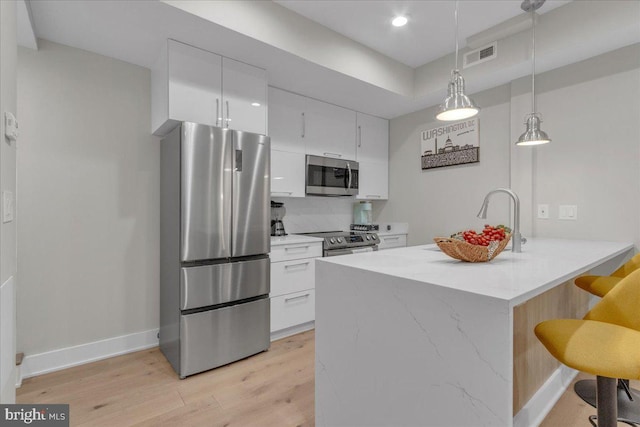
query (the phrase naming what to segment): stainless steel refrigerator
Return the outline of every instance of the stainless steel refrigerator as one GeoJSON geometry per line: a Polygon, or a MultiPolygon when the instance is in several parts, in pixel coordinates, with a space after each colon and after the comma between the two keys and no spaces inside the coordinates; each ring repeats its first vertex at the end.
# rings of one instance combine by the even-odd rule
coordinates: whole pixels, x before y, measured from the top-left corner
{"type": "Polygon", "coordinates": [[[266,136],[184,122],[161,141],[161,273],[160,348],[181,378],[226,364],[268,349],[270,342],[270,308],[268,296],[270,289],[270,219],[269,208],[270,186],[270,139],[266,136]]]}

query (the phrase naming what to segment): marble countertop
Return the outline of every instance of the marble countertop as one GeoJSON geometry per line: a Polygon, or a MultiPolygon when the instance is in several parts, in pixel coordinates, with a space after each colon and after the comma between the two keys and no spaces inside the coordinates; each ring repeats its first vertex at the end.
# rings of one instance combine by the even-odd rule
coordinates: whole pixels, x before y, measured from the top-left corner
{"type": "Polygon", "coordinates": [[[318,259],[318,262],[326,262],[412,280],[507,301],[512,305],[517,305],[614,257],[626,254],[633,249],[633,244],[617,242],[532,238],[523,246],[522,253],[513,253],[509,250],[505,250],[490,262],[482,263],[467,263],[453,259],[441,252],[435,244],[393,249],[393,251],[382,251],[318,259]]]}
{"type": "Polygon", "coordinates": [[[271,236],[271,246],[276,246],[290,244],[313,243],[317,242],[321,242],[324,240],[321,238],[303,235],[290,234],[286,236],[271,236]]]}

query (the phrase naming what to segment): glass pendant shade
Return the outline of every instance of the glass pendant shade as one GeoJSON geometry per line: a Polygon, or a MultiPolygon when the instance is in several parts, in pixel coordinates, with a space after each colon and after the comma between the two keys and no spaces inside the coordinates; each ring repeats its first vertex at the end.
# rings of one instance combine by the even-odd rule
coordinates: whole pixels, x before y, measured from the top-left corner
{"type": "Polygon", "coordinates": [[[464,92],[464,80],[457,70],[452,70],[451,80],[448,85],[448,95],[440,106],[436,119],[446,121],[462,120],[477,115],[480,109],[464,92]]]}
{"type": "Polygon", "coordinates": [[[540,130],[540,124],[541,120],[539,114],[532,113],[527,115],[526,126],[526,131],[517,139],[516,145],[527,146],[534,145],[538,145],[545,144],[552,141],[544,131],[540,130]]]}

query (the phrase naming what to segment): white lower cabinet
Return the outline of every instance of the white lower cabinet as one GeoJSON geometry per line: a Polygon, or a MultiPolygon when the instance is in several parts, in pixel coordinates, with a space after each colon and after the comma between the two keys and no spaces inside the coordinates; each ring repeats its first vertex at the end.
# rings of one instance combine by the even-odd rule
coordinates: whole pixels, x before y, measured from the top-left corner
{"type": "Polygon", "coordinates": [[[271,259],[271,291],[270,295],[271,309],[271,331],[272,339],[277,339],[312,328],[315,317],[315,259],[322,256],[322,242],[312,242],[310,243],[296,243],[272,246],[271,259]]]}
{"type": "Polygon", "coordinates": [[[395,235],[379,235],[380,242],[377,249],[381,250],[407,246],[407,234],[399,234],[395,235]]]}
{"type": "Polygon", "coordinates": [[[295,326],[304,324],[315,320],[315,290],[311,289],[303,291],[271,298],[271,328],[272,332],[284,330],[295,326]]]}

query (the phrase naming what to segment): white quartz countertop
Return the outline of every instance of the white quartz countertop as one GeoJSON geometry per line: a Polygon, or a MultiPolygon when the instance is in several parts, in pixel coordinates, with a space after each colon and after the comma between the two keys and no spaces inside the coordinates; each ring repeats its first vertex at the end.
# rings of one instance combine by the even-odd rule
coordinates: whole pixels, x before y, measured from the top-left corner
{"type": "Polygon", "coordinates": [[[633,250],[633,244],[617,242],[532,238],[523,246],[522,253],[513,253],[509,250],[505,250],[490,262],[480,263],[468,263],[453,259],[441,252],[435,244],[325,258],[320,258],[318,262],[326,262],[416,281],[509,301],[512,306],[523,302],[604,262],[633,250]]]}
{"type": "Polygon", "coordinates": [[[312,243],[318,242],[322,242],[324,240],[321,238],[303,235],[290,234],[286,236],[271,236],[271,246],[275,246],[291,244],[312,243]]]}

